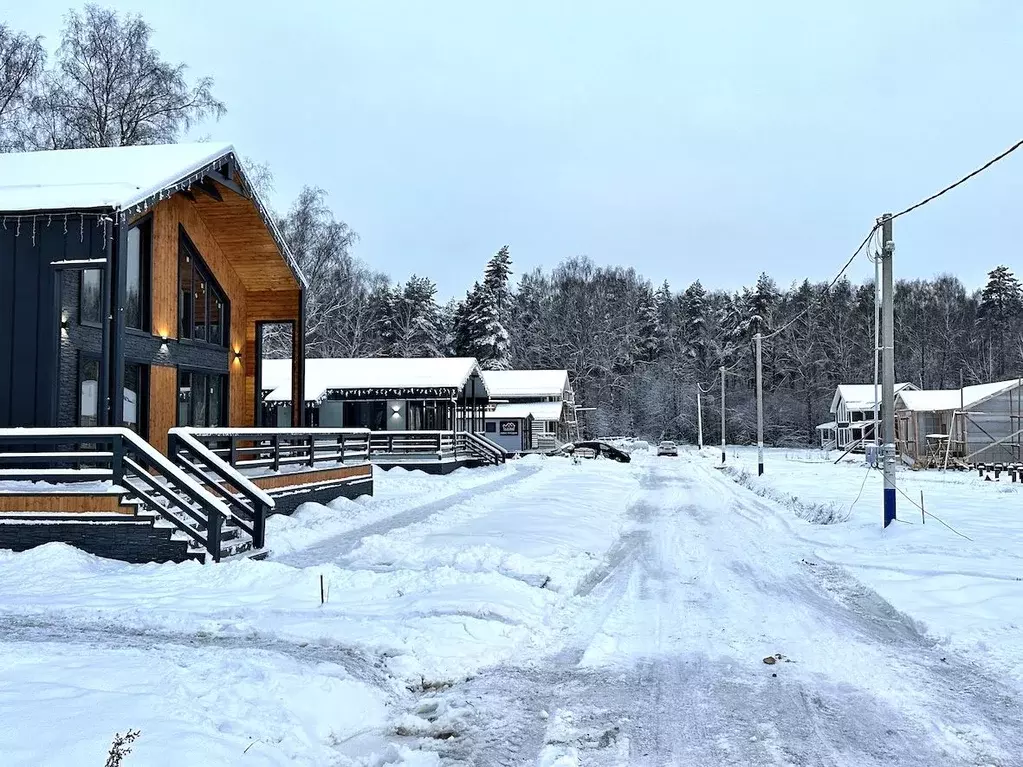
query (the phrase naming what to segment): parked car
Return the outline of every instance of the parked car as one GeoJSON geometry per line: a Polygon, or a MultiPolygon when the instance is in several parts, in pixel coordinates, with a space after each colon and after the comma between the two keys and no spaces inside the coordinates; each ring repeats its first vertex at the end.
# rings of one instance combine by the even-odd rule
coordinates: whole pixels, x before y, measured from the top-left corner
{"type": "Polygon", "coordinates": [[[671,441],[661,441],[657,448],[657,456],[669,456],[678,457],[678,448],[675,442],[671,441]]]}
{"type": "Polygon", "coordinates": [[[574,443],[569,443],[547,453],[548,456],[572,456],[580,458],[594,458],[598,457],[607,458],[623,463],[632,462],[629,454],[604,441],[598,440],[590,440],[574,443]]]}

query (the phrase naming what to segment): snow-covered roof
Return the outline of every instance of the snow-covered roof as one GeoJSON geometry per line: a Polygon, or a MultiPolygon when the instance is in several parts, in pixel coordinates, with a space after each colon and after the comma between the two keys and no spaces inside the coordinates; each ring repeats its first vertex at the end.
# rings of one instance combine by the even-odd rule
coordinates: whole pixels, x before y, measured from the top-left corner
{"type": "MultiPolygon", "coordinates": [[[[830,412],[835,413],[837,412],[840,401],[844,402],[848,410],[872,410],[875,402],[875,388],[873,384],[840,384],[837,389],[832,402],[830,412]]],[[[917,389],[912,383],[898,383],[894,386],[896,394],[906,389],[917,389]]],[[[882,386],[877,386],[877,401],[880,401],[882,386]]]]}
{"type": "MultiPolygon", "coordinates": [[[[233,146],[228,143],[187,143],[183,144],[153,145],[9,153],[0,153],[0,212],[15,214],[36,211],[67,211],[82,212],[97,209],[126,210],[136,206],[135,214],[139,214],[156,202],[161,192],[172,192],[177,184],[221,167],[232,157],[243,180],[246,176],[233,146]]],[[[295,275],[305,285],[305,279],[271,215],[252,188],[248,192],[263,221],[295,275]]]]}
{"type": "Polygon", "coordinates": [[[1020,385],[1020,378],[1003,381],[967,386],[962,389],[905,391],[898,394],[903,409],[921,412],[949,411],[964,407],[969,408],[991,397],[1020,385]]]}
{"type": "MultiPolygon", "coordinates": [[[[305,402],[321,401],[330,390],[388,389],[462,389],[479,366],[475,358],[327,358],[323,359],[307,359],[305,369],[305,402]]],[[[291,384],[291,359],[263,361],[262,389],[271,391],[265,399],[269,402],[288,402],[292,401],[291,384]]]]}
{"type": "Polygon", "coordinates": [[[563,409],[563,402],[538,402],[536,403],[506,403],[494,405],[486,413],[486,419],[524,419],[531,415],[535,420],[544,421],[560,421],[563,409]]]}
{"type": "Polygon", "coordinates": [[[125,209],[137,204],[178,181],[210,165],[234,152],[232,145],[221,143],[180,144],[46,151],[0,154],[0,211],[18,212],[23,211],[106,208],[125,209]]]}
{"type": "Polygon", "coordinates": [[[830,430],[835,430],[837,427],[837,423],[834,421],[824,423],[820,424],[815,427],[817,431],[830,430]]]}
{"type": "Polygon", "coordinates": [[[569,385],[568,371],[564,370],[528,370],[498,371],[484,370],[483,374],[492,397],[496,398],[507,397],[533,397],[562,396],[569,385]]]}

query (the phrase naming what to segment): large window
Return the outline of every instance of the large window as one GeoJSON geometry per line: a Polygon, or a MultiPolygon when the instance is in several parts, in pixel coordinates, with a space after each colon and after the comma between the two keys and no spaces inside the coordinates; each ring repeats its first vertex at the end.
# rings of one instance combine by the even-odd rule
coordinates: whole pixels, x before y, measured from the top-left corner
{"type": "MultiPolygon", "coordinates": [[[[149,387],[148,366],[136,363],[127,362],[124,369],[123,408],[123,418],[122,425],[144,437],[148,437],[148,395],[149,387]]],[[[78,405],[78,425],[84,427],[96,427],[99,422],[99,392],[100,364],[99,359],[82,355],[79,362],[78,405]]]]}
{"type": "MultiPolygon", "coordinates": [[[[125,307],[125,327],[148,331],[150,322],[151,219],[147,219],[129,229],[127,237],[127,249],[125,255],[126,284],[125,307]]],[[[103,271],[96,269],[81,271],[80,304],[80,323],[84,325],[102,325],[102,307],[103,271]]]]}
{"type": "Polygon", "coordinates": [[[409,401],[407,407],[407,429],[421,431],[447,430],[450,426],[448,419],[448,403],[441,401],[432,400],[428,401],[409,401]]]}
{"type": "Polygon", "coordinates": [[[227,346],[227,334],[224,320],[228,315],[228,305],[207,268],[187,238],[182,235],[179,250],[179,337],[222,346],[227,346]]]}
{"type": "Polygon", "coordinates": [[[79,398],[78,411],[78,425],[82,427],[94,427],[98,425],[98,405],[99,359],[82,356],[79,362],[79,377],[78,394],[79,398]]]}
{"type": "Polygon", "coordinates": [[[148,437],[148,366],[130,362],[125,364],[124,375],[123,404],[123,425],[143,437],[148,437]]]}
{"type": "Polygon", "coordinates": [[[127,284],[125,311],[125,327],[141,330],[149,330],[150,298],[150,263],[151,241],[151,219],[147,219],[139,224],[130,228],[128,232],[126,260],[127,284]]]}
{"type": "Polygon", "coordinates": [[[100,325],[102,320],[102,271],[95,269],[81,271],[80,306],[80,323],[84,325],[100,325]]]}
{"type": "Polygon", "coordinates": [[[387,415],[386,402],[380,401],[357,402],[345,401],[343,411],[343,420],[345,428],[367,428],[374,431],[383,431],[387,429],[386,419],[387,415]]]}
{"type": "Polygon", "coordinates": [[[215,427],[226,425],[226,399],[227,384],[226,375],[193,371],[179,371],[178,413],[177,422],[178,426],[215,427]]]}

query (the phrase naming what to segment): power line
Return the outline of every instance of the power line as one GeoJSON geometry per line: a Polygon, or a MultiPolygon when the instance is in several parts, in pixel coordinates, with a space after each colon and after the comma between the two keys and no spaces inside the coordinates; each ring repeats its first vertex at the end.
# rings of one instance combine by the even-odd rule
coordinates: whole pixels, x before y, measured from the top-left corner
{"type": "Polygon", "coordinates": [[[1023,145],[1022,139],[1008,149],[990,160],[983,165],[946,187],[900,212],[893,215],[892,219],[898,218],[927,204],[949,192],[986,170],[1018,149],[1023,145]]]}
{"type": "Polygon", "coordinates": [[[806,306],[784,325],[771,333],[763,336],[761,340],[768,340],[783,332],[808,313],[815,303],[823,299],[837,283],[852,264],[855,259],[868,244],[880,227],[880,223],[876,222],[874,226],[846,262],[841,269],[816,299],[809,302],[806,306]]]}

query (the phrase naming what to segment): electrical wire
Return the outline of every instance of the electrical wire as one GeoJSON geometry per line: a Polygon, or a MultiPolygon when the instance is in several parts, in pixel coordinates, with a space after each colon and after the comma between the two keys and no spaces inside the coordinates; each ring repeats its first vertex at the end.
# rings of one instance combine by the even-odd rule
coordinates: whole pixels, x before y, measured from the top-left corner
{"type": "Polygon", "coordinates": [[[868,466],[867,470],[861,483],[861,485],[857,495],[850,507],[850,515],[853,510],[855,506],[859,501],[862,496],[863,492],[867,479],[870,475],[871,469],[874,467],[868,466]]]}
{"type": "Polygon", "coordinates": [[[893,220],[905,215],[927,204],[951,191],[989,168],[1018,149],[1023,145],[1023,140],[1020,140],[1012,146],[983,165],[946,187],[937,192],[892,216],[893,220]]]}
{"type": "Polygon", "coordinates": [[[837,283],[852,264],[856,258],[866,247],[880,227],[880,223],[875,223],[875,225],[835,276],[816,299],[811,301],[799,312],[783,326],[768,334],[761,337],[761,342],[773,338],[786,330],[797,321],[807,314],[817,301],[823,300],[837,283]]]}
{"type": "Polygon", "coordinates": [[[911,497],[900,487],[896,484],[896,490],[913,506],[922,512],[921,513],[936,520],[948,529],[957,535],[973,543],[973,539],[957,530],[937,516],[928,511],[911,497]]]}

